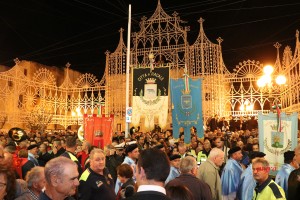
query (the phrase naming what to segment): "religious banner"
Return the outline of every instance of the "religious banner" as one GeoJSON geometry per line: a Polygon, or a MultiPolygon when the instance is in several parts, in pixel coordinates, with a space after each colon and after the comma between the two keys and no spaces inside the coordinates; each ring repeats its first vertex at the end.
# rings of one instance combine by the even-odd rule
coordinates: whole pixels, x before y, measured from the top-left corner
{"type": "Polygon", "coordinates": [[[113,117],[104,117],[95,115],[89,115],[85,114],[84,117],[84,139],[91,143],[91,144],[99,147],[103,149],[105,145],[110,144],[112,141],[112,131],[113,131],[112,127],[113,121],[113,117]]]}
{"type": "Polygon", "coordinates": [[[289,150],[293,150],[297,145],[298,116],[298,114],[294,113],[290,115],[286,115],[285,113],[280,113],[278,109],[276,113],[271,112],[267,115],[264,115],[261,113],[258,114],[259,136],[259,140],[260,150],[266,154],[266,157],[270,163],[272,171],[277,171],[281,166],[284,162],[284,158],[283,154],[289,150]]]}
{"type": "Polygon", "coordinates": [[[184,128],[184,139],[185,143],[190,143],[190,131],[192,127],[195,127],[197,132],[198,137],[203,137],[203,130],[202,107],[202,101],[201,88],[202,83],[200,79],[193,80],[186,75],[184,79],[171,79],[171,88],[172,110],[173,136],[178,139],[179,135],[179,131],[180,127],[184,128]]]}
{"type": "Polygon", "coordinates": [[[144,125],[147,130],[153,130],[155,125],[155,118],[159,119],[158,120],[158,125],[163,129],[167,126],[168,106],[168,98],[169,76],[169,67],[159,67],[151,70],[148,68],[137,68],[133,69],[133,90],[132,113],[132,120],[131,118],[132,125],[136,127],[139,126],[140,120],[142,117],[146,120],[144,125]]]}

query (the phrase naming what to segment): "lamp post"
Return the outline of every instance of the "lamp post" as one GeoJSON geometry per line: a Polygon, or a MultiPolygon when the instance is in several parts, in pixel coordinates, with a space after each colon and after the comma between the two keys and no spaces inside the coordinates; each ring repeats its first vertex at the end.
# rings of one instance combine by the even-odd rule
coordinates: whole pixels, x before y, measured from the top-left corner
{"type": "Polygon", "coordinates": [[[265,89],[266,89],[268,93],[268,97],[270,105],[270,111],[272,111],[272,105],[274,100],[273,91],[277,85],[279,87],[285,84],[286,82],[286,78],[284,75],[280,74],[273,76],[274,68],[270,65],[268,65],[263,68],[263,76],[262,76],[257,80],[257,84],[262,90],[265,89]],[[275,78],[275,81],[272,79],[275,78]]]}

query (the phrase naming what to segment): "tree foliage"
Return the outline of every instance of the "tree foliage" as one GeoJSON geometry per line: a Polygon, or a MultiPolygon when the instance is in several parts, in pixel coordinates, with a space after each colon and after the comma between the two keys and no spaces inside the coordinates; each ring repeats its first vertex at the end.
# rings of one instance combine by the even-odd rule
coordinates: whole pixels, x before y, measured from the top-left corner
{"type": "Polygon", "coordinates": [[[53,116],[53,114],[52,114],[41,107],[36,107],[38,108],[33,109],[25,119],[27,123],[26,127],[33,131],[36,131],[43,132],[51,121],[53,116]]]}

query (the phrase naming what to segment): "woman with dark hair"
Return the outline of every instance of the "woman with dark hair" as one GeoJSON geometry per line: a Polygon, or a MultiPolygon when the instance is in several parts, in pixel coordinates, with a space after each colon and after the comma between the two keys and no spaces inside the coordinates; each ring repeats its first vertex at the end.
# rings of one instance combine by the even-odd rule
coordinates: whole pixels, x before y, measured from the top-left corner
{"type": "Polygon", "coordinates": [[[179,141],[184,141],[184,132],[181,132],[179,136],[179,141]]]}
{"type": "Polygon", "coordinates": [[[143,146],[143,149],[149,149],[150,147],[150,143],[149,142],[145,142],[143,146]]]}
{"type": "Polygon", "coordinates": [[[1,162],[0,165],[0,200],[13,200],[15,196],[16,185],[16,181],[15,174],[11,166],[10,167],[7,163],[1,162]]]}
{"type": "Polygon", "coordinates": [[[131,196],[135,193],[135,183],[132,177],[133,177],[133,171],[131,166],[125,163],[123,163],[117,167],[117,171],[118,177],[122,185],[117,195],[117,200],[123,199],[127,198],[131,196]]]}
{"type": "Polygon", "coordinates": [[[170,156],[173,155],[178,155],[179,153],[177,143],[172,149],[169,154],[170,156]]]}
{"type": "Polygon", "coordinates": [[[192,200],[194,199],[192,194],[191,192],[186,186],[182,185],[178,185],[174,186],[171,186],[166,188],[166,193],[168,197],[172,200],[192,200]]]}

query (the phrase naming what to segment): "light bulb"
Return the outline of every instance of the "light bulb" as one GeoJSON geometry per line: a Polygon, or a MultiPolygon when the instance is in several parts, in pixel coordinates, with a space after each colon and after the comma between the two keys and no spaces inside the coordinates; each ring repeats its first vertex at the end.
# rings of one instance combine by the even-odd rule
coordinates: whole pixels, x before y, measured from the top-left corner
{"type": "Polygon", "coordinates": [[[279,75],[278,77],[277,75],[276,82],[278,85],[282,85],[286,83],[286,77],[282,75],[279,75]]]}
{"type": "Polygon", "coordinates": [[[264,80],[262,76],[261,78],[257,80],[257,83],[258,87],[264,87],[266,84],[265,80],[264,80]]]}
{"type": "Polygon", "coordinates": [[[267,65],[263,68],[263,72],[267,75],[271,75],[273,73],[274,69],[271,65],[267,65]]]}

